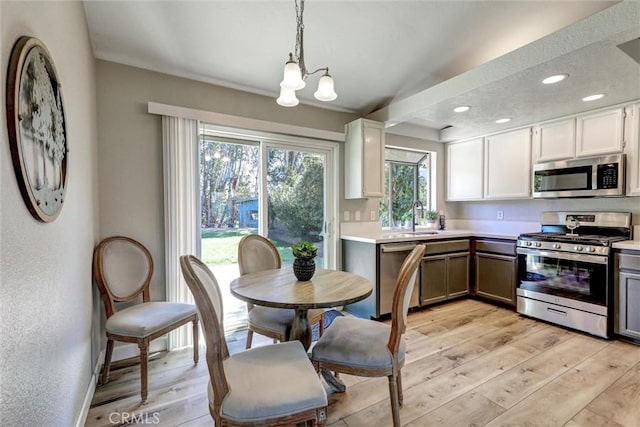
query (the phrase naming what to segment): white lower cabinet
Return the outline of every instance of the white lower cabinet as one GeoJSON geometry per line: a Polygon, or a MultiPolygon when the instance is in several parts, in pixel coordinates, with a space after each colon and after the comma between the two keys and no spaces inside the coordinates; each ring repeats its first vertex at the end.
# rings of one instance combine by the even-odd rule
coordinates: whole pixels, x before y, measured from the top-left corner
{"type": "Polygon", "coordinates": [[[483,146],[484,138],[479,138],[471,140],[452,143],[447,144],[447,201],[464,200],[473,200],[482,199],[483,195],[483,159],[484,151],[483,146]]]}
{"type": "Polygon", "coordinates": [[[531,128],[527,128],[486,137],[485,142],[484,195],[485,199],[507,199],[528,198],[531,194],[531,128]]]}

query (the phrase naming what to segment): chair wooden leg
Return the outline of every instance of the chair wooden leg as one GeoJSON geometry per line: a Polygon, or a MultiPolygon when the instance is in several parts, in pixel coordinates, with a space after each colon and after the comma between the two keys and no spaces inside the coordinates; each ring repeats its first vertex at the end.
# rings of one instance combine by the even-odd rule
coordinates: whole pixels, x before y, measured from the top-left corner
{"type": "Polygon", "coordinates": [[[398,398],[399,406],[402,407],[403,405],[403,391],[402,386],[401,371],[398,371],[397,378],[397,382],[398,398]]]}
{"type": "Polygon", "coordinates": [[[246,345],[245,349],[250,349],[252,344],[253,331],[249,329],[248,328],[247,333],[246,345]]]}
{"type": "Polygon", "coordinates": [[[400,427],[400,421],[398,395],[398,386],[397,377],[394,375],[390,375],[388,378],[389,384],[389,388],[392,412],[393,424],[394,427],[400,427]]]}
{"type": "Polygon", "coordinates": [[[105,384],[108,382],[109,378],[110,364],[113,352],[114,344],[114,340],[108,339],[106,348],[105,353],[105,358],[104,363],[102,368],[101,379],[101,384],[105,384]]]}
{"type": "Polygon", "coordinates": [[[198,319],[196,318],[193,322],[193,338],[194,354],[193,356],[194,360],[194,364],[197,364],[199,359],[199,336],[198,319]]]}
{"type": "Polygon", "coordinates": [[[325,315],[323,314],[320,318],[318,323],[319,325],[319,330],[318,328],[319,333],[319,337],[322,337],[323,335],[324,329],[324,325],[325,315]]]}
{"type": "Polygon", "coordinates": [[[143,403],[146,401],[148,393],[148,355],[149,339],[142,339],[138,341],[138,345],[140,350],[141,379],[141,398],[143,403]]]}

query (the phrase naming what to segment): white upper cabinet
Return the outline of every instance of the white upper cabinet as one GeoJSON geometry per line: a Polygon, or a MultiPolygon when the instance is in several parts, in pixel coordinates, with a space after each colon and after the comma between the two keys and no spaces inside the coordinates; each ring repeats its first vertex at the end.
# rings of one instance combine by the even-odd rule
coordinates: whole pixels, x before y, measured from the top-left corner
{"type": "Polygon", "coordinates": [[[623,150],[623,131],[624,111],[623,107],[611,110],[601,111],[594,113],[577,116],[576,120],[577,128],[576,157],[582,157],[595,156],[604,154],[621,153],[623,150]]]}
{"type": "Polygon", "coordinates": [[[469,200],[482,199],[483,195],[483,159],[484,153],[483,142],[483,138],[446,144],[447,150],[447,201],[462,200],[469,200]]]}
{"type": "Polygon", "coordinates": [[[626,192],[626,196],[640,196],[640,103],[625,108],[625,126],[624,131],[626,144],[625,148],[626,158],[627,187],[626,192]]]}
{"type": "Polygon", "coordinates": [[[531,129],[527,128],[494,135],[487,137],[485,143],[484,194],[486,199],[505,199],[528,198],[531,194],[531,129]]]}
{"type": "Polygon", "coordinates": [[[384,124],[364,119],[359,119],[349,123],[345,127],[345,199],[357,199],[383,196],[384,152],[385,141],[384,124]]]}
{"type": "Polygon", "coordinates": [[[575,157],[576,131],[576,118],[542,124],[534,128],[534,141],[535,153],[534,157],[536,162],[545,162],[569,159],[575,157]]]}

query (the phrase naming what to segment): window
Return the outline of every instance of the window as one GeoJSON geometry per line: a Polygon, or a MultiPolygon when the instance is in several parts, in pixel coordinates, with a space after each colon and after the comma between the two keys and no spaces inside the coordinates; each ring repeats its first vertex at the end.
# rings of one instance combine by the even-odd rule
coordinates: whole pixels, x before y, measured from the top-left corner
{"type": "Polygon", "coordinates": [[[385,153],[384,197],[380,201],[380,220],[383,227],[404,227],[411,220],[414,201],[421,201],[424,211],[435,209],[432,203],[432,168],[431,161],[432,157],[429,152],[396,148],[386,148],[385,153]]]}

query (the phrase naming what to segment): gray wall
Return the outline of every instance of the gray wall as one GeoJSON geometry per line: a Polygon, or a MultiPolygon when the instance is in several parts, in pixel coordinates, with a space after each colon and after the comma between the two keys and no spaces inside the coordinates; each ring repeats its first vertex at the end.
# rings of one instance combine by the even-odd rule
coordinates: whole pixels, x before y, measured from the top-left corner
{"type": "Polygon", "coordinates": [[[338,132],[344,132],[344,124],[356,118],[352,115],[301,105],[294,108],[284,108],[277,105],[274,98],[257,95],[104,61],[97,61],[98,135],[100,202],[100,237],[122,234],[138,239],[149,248],[156,264],[156,272],[152,280],[152,299],[162,299],[165,295],[164,236],[163,201],[162,147],[161,116],[147,114],[147,105],[149,101],[219,113],[338,132]]]}
{"type": "Polygon", "coordinates": [[[13,2],[1,1],[0,6],[0,70],[1,76],[0,95],[3,105],[0,139],[0,338],[0,426],[18,426],[73,425],[87,393],[97,355],[92,342],[95,297],[92,293],[91,259],[96,240],[98,220],[97,199],[97,125],[95,87],[95,65],[81,2],[13,2]],[[62,85],[66,116],[69,153],[66,197],[63,209],[55,222],[48,224],[38,223],[28,212],[19,192],[11,161],[7,137],[7,125],[4,110],[6,72],[12,44],[23,34],[40,38],[50,51],[62,85]]]}

